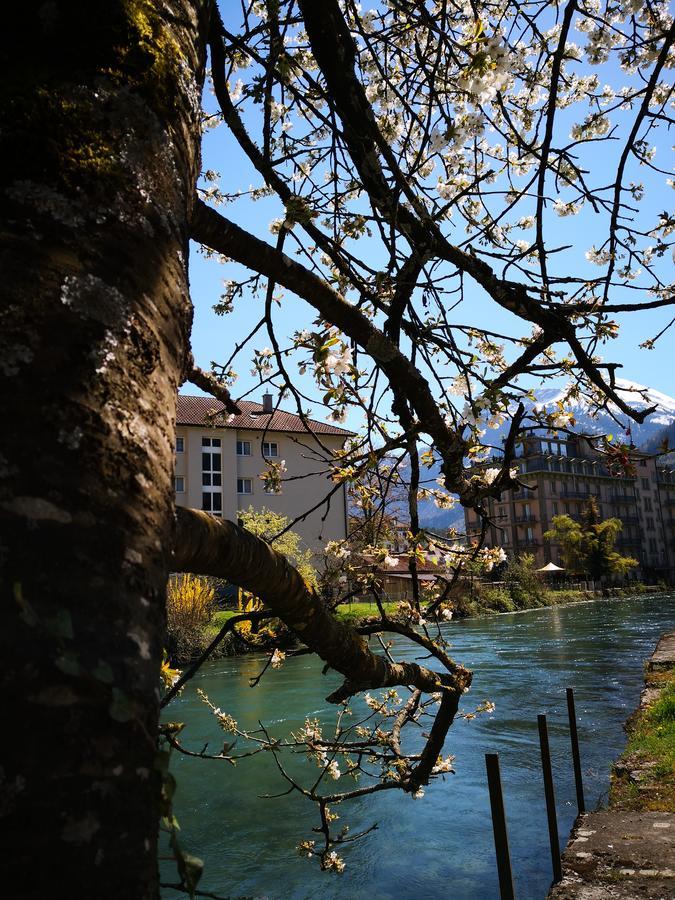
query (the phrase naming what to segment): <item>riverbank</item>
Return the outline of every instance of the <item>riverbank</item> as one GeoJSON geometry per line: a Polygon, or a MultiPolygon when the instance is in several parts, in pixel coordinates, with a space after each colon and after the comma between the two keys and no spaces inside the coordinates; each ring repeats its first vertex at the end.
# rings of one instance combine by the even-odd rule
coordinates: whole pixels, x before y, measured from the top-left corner
{"type": "MultiPolygon", "coordinates": [[[[482,586],[471,596],[467,594],[453,600],[453,619],[472,619],[504,614],[518,613],[555,606],[566,606],[592,602],[596,600],[642,596],[654,596],[671,593],[671,590],[639,583],[626,587],[610,587],[595,591],[564,589],[556,590],[544,588],[530,594],[523,591],[511,593],[507,589],[482,586]]],[[[355,602],[337,607],[336,613],[339,618],[357,627],[370,621],[379,614],[375,603],[355,602]]],[[[395,619],[398,602],[388,602],[383,604],[388,615],[395,619]]]]}
{"type": "Polygon", "coordinates": [[[551,900],[609,899],[664,898],[675,896],[675,724],[675,631],[662,636],[645,668],[645,685],[638,708],[626,724],[629,745],[613,767],[608,809],[583,815],[577,819],[563,857],[563,879],[549,894],[551,900]]]}
{"type": "Polygon", "coordinates": [[[675,812],[675,631],[663,636],[647,665],[645,677],[646,686],[641,696],[640,706],[626,724],[628,743],[626,749],[613,768],[610,798],[610,805],[615,808],[636,811],[660,811],[675,812]]]}
{"type": "MultiPolygon", "coordinates": [[[[655,595],[665,592],[657,587],[634,583],[626,587],[607,587],[600,591],[571,590],[565,589],[556,590],[541,588],[535,591],[510,591],[504,588],[485,585],[475,588],[473,595],[461,595],[453,598],[453,613],[455,619],[473,619],[509,613],[516,613],[556,606],[560,607],[591,602],[600,599],[655,595]]],[[[377,605],[373,603],[355,601],[338,607],[336,611],[338,618],[355,627],[365,625],[378,616],[377,605]]],[[[232,633],[228,633],[213,654],[213,658],[242,655],[265,650],[265,642],[251,644],[232,633]]],[[[240,610],[218,610],[213,616],[211,621],[203,630],[203,638],[193,654],[194,659],[214,639],[228,620],[239,614],[240,610]]],[[[391,601],[383,604],[386,614],[395,619],[399,603],[391,601]]],[[[172,665],[183,666],[191,660],[172,658],[172,665]]],[[[289,636],[289,647],[293,645],[293,639],[289,636]]]]}
{"type": "Polygon", "coordinates": [[[470,618],[494,615],[500,613],[513,613],[554,606],[564,606],[592,601],[596,599],[630,597],[645,595],[655,595],[668,592],[667,588],[639,583],[633,583],[625,587],[609,586],[599,590],[553,589],[542,586],[527,590],[517,586],[510,588],[483,585],[471,596],[464,595],[455,601],[455,618],[470,618]]]}

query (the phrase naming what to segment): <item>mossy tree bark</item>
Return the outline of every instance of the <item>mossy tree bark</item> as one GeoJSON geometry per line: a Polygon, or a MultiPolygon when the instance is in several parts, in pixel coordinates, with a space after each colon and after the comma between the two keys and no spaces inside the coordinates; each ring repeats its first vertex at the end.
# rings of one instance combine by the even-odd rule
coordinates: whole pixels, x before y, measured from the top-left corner
{"type": "Polygon", "coordinates": [[[188,223],[198,165],[198,121],[208,3],[204,0],[89,0],[57,3],[12,3],[3,12],[0,152],[4,161],[0,200],[0,266],[3,295],[0,335],[0,372],[5,422],[0,440],[0,486],[2,594],[0,609],[0,701],[5,732],[1,750],[0,803],[4,891],[11,883],[20,897],[150,898],[158,896],[156,850],[160,777],[156,769],[157,687],[163,629],[165,584],[173,524],[172,488],[175,394],[184,370],[191,313],[187,282],[188,223]]]}

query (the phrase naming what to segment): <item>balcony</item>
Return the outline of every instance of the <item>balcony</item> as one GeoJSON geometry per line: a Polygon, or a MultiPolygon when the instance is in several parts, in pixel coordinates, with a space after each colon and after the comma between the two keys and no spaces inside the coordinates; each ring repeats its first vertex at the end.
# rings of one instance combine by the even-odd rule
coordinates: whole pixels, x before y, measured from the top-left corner
{"type": "Polygon", "coordinates": [[[609,498],[609,502],[613,504],[626,503],[634,503],[636,499],[635,494],[614,494],[609,498]]]}
{"type": "Polygon", "coordinates": [[[537,517],[533,515],[519,515],[514,517],[513,521],[518,524],[526,524],[533,523],[537,522],[537,517]]]}
{"type": "Polygon", "coordinates": [[[598,501],[602,500],[600,492],[593,492],[575,491],[566,489],[562,491],[560,496],[563,498],[570,498],[582,500],[587,500],[594,497],[598,501]]]}

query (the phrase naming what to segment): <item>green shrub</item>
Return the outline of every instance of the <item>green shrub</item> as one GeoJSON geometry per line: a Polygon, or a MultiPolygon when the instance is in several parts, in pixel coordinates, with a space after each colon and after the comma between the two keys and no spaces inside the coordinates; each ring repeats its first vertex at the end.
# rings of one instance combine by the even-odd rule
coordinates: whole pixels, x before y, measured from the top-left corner
{"type": "Polygon", "coordinates": [[[529,609],[547,605],[547,592],[540,576],[536,570],[536,564],[535,557],[531,554],[523,554],[519,558],[510,560],[506,568],[504,576],[510,596],[516,609],[529,609]]]}
{"type": "Polygon", "coordinates": [[[465,618],[480,615],[481,611],[478,603],[466,594],[458,594],[453,600],[453,609],[455,618],[465,618]]]}
{"type": "Polygon", "coordinates": [[[189,574],[170,577],[167,589],[167,627],[166,642],[169,656],[173,662],[183,662],[199,654],[206,645],[207,640],[206,629],[213,618],[215,590],[210,580],[189,574]]]}
{"type": "Polygon", "coordinates": [[[500,588],[481,588],[479,598],[480,604],[486,609],[497,612],[513,612],[516,608],[515,604],[508,591],[500,588]]]}
{"type": "Polygon", "coordinates": [[[585,601],[591,598],[584,592],[576,589],[565,589],[559,590],[551,591],[549,595],[551,599],[551,604],[559,605],[575,603],[585,601]]]}

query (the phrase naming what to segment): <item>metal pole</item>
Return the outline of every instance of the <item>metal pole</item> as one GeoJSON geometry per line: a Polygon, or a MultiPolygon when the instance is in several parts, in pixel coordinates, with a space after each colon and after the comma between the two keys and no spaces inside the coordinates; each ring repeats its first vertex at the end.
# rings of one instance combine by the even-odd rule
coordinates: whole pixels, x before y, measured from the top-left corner
{"type": "Polygon", "coordinates": [[[576,715],[575,708],[574,693],[572,688],[567,688],[566,691],[570,736],[573,760],[578,812],[581,816],[585,811],[585,805],[578,738],[576,715]]]}
{"type": "Polygon", "coordinates": [[[548,736],[546,715],[538,715],[538,726],[547,812],[553,875],[553,884],[558,883],[562,878],[562,872],[554,790],[548,736]]]}
{"type": "Polygon", "coordinates": [[[486,753],[485,757],[488,781],[493,828],[499,880],[501,900],[514,900],[515,896],[514,890],[507,831],[501,783],[499,760],[499,755],[495,753],[486,753]]]}

